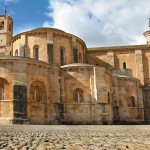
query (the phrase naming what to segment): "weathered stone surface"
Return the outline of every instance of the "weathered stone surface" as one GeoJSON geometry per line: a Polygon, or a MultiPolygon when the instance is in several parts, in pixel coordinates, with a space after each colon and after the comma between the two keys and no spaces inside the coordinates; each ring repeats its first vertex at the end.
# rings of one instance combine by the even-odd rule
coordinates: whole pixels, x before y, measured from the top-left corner
{"type": "MultiPolygon", "coordinates": [[[[85,42],[78,37],[60,30],[52,28],[39,28],[29,31],[21,33],[13,37],[13,21],[11,17],[6,15],[0,15],[1,26],[0,35],[1,40],[0,45],[0,68],[0,123],[15,124],[61,124],[62,122],[66,124],[118,124],[122,123],[126,124],[133,123],[140,123],[144,121],[144,112],[146,121],[150,121],[150,106],[149,108],[150,89],[148,85],[150,84],[150,76],[149,72],[150,68],[150,59],[149,54],[150,46],[148,45],[109,47],[95,48],[87,49],[85,42]],[[144,99],[144,106],[143,103],[143,97],[144,99]]],[[[150,31],[146,31],[145,36],[149,39],[150,31]]],[[[40,133],[37,137],[43,138],[45,136],[40,133]]],[[[55,144],[60,144],[59,142],[55,141],[55,144]]]]}

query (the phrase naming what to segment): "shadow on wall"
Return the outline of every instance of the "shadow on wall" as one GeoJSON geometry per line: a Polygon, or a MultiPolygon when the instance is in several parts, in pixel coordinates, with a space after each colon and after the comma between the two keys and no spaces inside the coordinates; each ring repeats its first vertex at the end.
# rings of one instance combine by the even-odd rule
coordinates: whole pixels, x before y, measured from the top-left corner
{"type": "Polygon", "coordinates": [[[117,56],[115,54],[114,57],[114,64],[115,68],[114,69],[120,68],[119,64],[119,60],[117,56]]]}
{"type": "MultiPolygon", "coordinates": [[[[92,105],[97,101],[92,93],[93,93],[90,89],[90,83],[89,78],[91,77],[90,74],[89,69],[86,71],[88,71],[85,75],[85,70],[82,71],[81,69],[77,70],[76,69],[74,70],[70,70],[71,72],[69,73],[65,71],[64,70],[64,74],[65,82],[67,82],[67,85],[64,90],[67,89],[64,93],[65,93],[63,101],[64,105],[64,120],[61,118],[56,118],[52,123],[58,124],[60,120],[62,124],[109,124],[111,123],[109,114],[111,113],[108,105],[110,105],[110,102],[109,104],[107,103],[100,102],[95,105],[92,105]],[[79,90],[80,89],[84,92],[80,92],[79,90]],[[87,78],[86,76],[87,74],[87,78]]],[[[56,106],[57,112],[58,114],[59,110],[59,106],[56,106]]]]}
{"type": "Polygon", "coordinates": [[[92,64],[97,66],[104,67],[108,70],[112,71],[114,74],[123,75],[124,75],[132,77],[133,75],[132,71],[131,69],[127,69],[126,67],[126,63],[124,62],[122,65],[122,69],[119,65],[119,60],[117,56],[115,54],[114,57],[114,66],[113,66],[98,58],[97,57],[88,55],[87,57],[89,58],[87,59],[89,64],[92,64]]]}
{"type": "Polygon", "coordinates": [[[102,60],[101,60],[98,58],[94,56],[87,55],[87,62],[88,64],[92,64],[97,66],[104,67],[109,70],[114,70],[109,68],[115,68],[113,66],[109,64],[102,60]]]}

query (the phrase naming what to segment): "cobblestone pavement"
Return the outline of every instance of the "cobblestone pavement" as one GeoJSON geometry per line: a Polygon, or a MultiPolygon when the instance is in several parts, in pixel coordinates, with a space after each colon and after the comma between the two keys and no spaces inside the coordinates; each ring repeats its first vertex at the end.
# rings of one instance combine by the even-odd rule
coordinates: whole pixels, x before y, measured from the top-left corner
{"type": "Polygon", "coordinates": [[[122,150],[126,149],[139,150],[150,150],[150,125],[128,126],[104,126],[100,125],[82,126],[75,125],[73,126],[56,126],[24,125],[0,125],[0,149],[9,150],[21,150],[19,149],[26,150],[82,150],[122,150]]]}

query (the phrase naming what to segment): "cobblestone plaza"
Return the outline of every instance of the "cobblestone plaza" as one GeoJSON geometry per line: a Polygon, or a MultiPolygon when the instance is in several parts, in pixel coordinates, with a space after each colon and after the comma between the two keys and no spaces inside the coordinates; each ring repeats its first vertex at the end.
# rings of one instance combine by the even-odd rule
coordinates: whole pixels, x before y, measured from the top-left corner
{"type": "Polygon", "coordinates": [[[70,126],[66,125],[55,125],[57,126],[50,125],[44,126],[46,125],[0,125],[0,149],[7,150],[21,150],[19,149],[26,150],[122,150],[126,149],[135,150],[150,150],[150,125],[122,125],[112,126],[106,125],[108,126],[100,125],[82,126],[74,125],[70,126]]]}

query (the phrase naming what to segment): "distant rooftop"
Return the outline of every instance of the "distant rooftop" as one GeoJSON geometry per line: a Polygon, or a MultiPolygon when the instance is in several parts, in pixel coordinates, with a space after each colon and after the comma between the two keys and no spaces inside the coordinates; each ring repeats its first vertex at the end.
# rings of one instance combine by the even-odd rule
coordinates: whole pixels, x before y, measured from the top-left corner
{"type": "Polygon", "coordinates": [[[24,57],[18,56],[0,56],[0,60],[23,60],[28,61],[37,62],[45,64],[46,64],[50,65],[48,63],[38,60],[31,58],[24,57]]]}
{"type": "Polygon", "coordinates": [[[138,48],[136,49],[142,48],[140,49],[145,48],[150,48],[150,45],[146,44],[144,45],[134,45],[120,46],[115,46],[101,47],[94,47],[88,48],[89,51],[100,50],[109,50],[116,49],[114,50],[128,49],[134,49],[138,48]]]}
{"type": "Polygon", "coordinates": [[[63,68],[76,67],[94,67],[94,65],[82,63],[73,63],[75,64],[70,64],[62,66],[60,67],[63,68]]]}
{"type": "Polygon", "coordinates": [[[37,30],[41,31],[39,30],[44,30],[48,31],[53,30],[65,33],[67,33],[62,30],[54,28],[45,27],[41,27],[39,28],[35,28],[29,31],[37,31],[35,30],[39,31],[37,30]]]}

